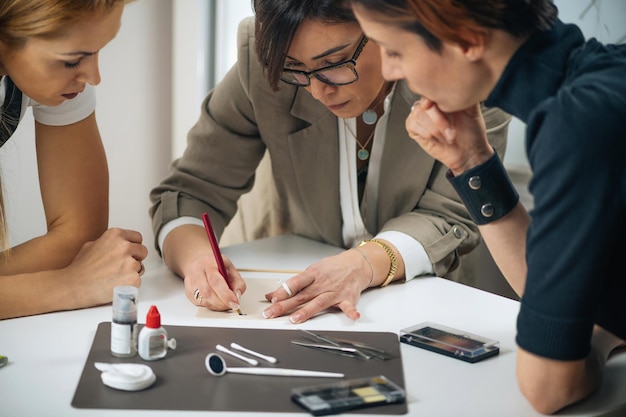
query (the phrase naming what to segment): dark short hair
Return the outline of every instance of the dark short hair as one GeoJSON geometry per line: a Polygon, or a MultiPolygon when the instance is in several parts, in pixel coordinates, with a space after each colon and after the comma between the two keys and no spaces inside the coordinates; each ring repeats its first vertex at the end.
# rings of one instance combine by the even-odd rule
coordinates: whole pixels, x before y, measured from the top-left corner
{"type": "Polygon", "coordinates": [[[344,0],[348,3],[360,5],[377,19],[415,33],[422,37],[431,49],[440,50],[442,41],[446,41],[464,44],[463,34],[471,31],[478,32],[487,28],[502,30],[516,37],[521,38],[536,32],[549,29],[555,22],[558,12],[552,0],[344,0]]]}
{"type": "Polygon", "coordinates": [[[318,20],[330,24],[335,24],[352,22],[357,23],[356,19],[349,5],[337,0],[253,0],[252,6],[256,17],[255,27],[256,45],[256,53],[265,70],[265,74],[273,90],[277,91],[287,52],[298,28],[302,22],[308,19],[318,20]]]}

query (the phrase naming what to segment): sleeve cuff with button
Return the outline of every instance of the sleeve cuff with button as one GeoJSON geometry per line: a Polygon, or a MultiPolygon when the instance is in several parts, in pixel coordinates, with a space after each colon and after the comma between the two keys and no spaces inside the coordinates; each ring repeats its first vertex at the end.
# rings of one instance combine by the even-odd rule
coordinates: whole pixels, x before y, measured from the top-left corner
{"type": "Polygon", "coordinates": [[[478,225],[484,225],[502,218],[516,206],[519,200],[519,195],[512,184],[496,152],[484,163],[469,170],[458,176],[454,176],[451,171],[447,171],[447,177],[465,205],[473,221],[478,225]]]}
{"type": "Polygon", "coordinates": [[[413,279],[418,276],[435,274],[432,264],[422,244],[411,236],[405,233],[397,231],[385,231],[374,236],[378,239],[382,239],[392,243],[399,253],[404,263],[406,281],[413,279]]]}

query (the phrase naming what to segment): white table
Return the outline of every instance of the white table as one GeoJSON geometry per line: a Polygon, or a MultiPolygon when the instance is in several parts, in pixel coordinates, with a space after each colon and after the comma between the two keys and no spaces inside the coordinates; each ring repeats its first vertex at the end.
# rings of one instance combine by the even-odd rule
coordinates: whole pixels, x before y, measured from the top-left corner
{"type": "MultiPolygon", "coordinates": [[[[406,345],[401,346],[407,391],[409,415],[433,417],[443,416],[518,417],[538,416],[521,395],[515,379],[515,327],[518,305],[515,301],[438,278],[424,278],[366,292],[357,306],[363,317],[354,323],[341,313],[329,313],[296,327],[283,318],[271,320],[211,320],[196,317],[196,308],[183,296],[183,282],[160,263],[147,266],[139,296],[139,322],[143,323],[150,304],[157,304],[165,327],[170,325],[277,328],[297,328],[362,331],[396,331],[428,320],[501,341],[501,351],[499,356],[473,365],[406,345]]],[[[98,323],[111,320],[111,306],[57,313],[0,321],[0,354],[9,356],[9,364],[0,370],[0,416],[169,416],[208,415],[204,412],[74,409],[71,402],[93,339],[98,323]]],[[[294,236],[283,236],[224,248],[223,252],[240,268],[265,268],[302,269],[315,260],[337,253],[339,249],[294,236]]],[[[604,383],[594,397],[565,411],[560,415],[617,417],[626,415],[626,355],[619,355],[611,360],[604,383]]],[[[269,413],[208,413],[230,416],[274,415],[269,413]]]]}

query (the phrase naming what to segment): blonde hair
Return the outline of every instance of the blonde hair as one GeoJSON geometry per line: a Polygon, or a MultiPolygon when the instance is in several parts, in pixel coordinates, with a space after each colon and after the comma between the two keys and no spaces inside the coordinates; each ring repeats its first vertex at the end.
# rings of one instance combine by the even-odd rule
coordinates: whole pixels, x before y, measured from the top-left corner
{"type": "Polygon", "coordinates": [[[23,46],[29,38],[34,37],[51,39],[64,35],[68,29],[87,17],[101,13],[106,13],[118,5],[127,3],[127,0],[1,0],[0,5],[0,41],[13,50],[23,46]]]}
{"type": "MultiPolygon", "coordinates": [[[[36,38],[51,39],[59,37],[65,34],[67,30],[82,20],[91,16],[108,12],[118,5],[127,3],[132,0],[1,0],[0,5],[0,41],[8,48],[14,50],[19,49],[24,46],[29,38],[36,38]]],[[[5,208],[3,198],[2,186],[0,180],[0,261],[6,259],[9,247],[5,208]]]]}

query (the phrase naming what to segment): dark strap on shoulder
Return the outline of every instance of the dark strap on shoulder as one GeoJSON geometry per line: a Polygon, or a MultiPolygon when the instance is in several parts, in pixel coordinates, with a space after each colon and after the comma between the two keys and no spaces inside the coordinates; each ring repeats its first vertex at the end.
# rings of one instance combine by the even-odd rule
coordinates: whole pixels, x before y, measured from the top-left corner
{"type": "Polygon", "coordinates": [[[15,131],[19,123],[22,104],[22,92],[18,89],[10,78],[6,75],[6,84],[5,99],[0,112],[0,147],[2,147],[15,131]]]}

